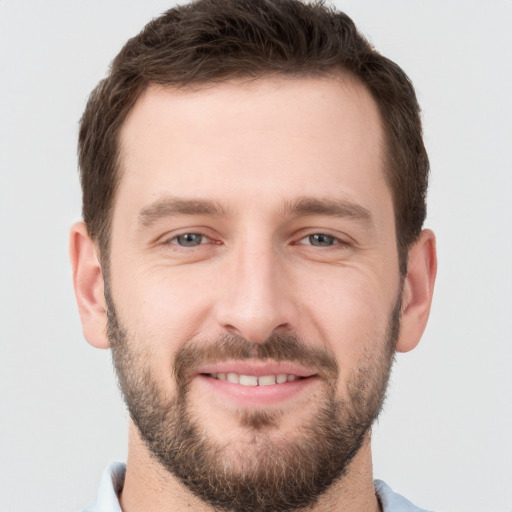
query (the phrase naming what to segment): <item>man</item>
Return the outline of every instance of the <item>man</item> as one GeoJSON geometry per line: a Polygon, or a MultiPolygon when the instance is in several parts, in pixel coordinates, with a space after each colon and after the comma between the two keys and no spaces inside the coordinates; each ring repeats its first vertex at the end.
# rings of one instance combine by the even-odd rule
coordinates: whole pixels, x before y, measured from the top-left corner
{"type": "Polygon", "coordinates": [[[382,405],[395,352],[412,350],[419,341],[428,318],[436,270],[435,238],[431,231],[423,230],[428,169],[415,93],[403,70],[370,47],[347,16],[322,5],[288,0],[202,0],[169,10],[126,44],[114,61],[109,76],[94,89],[81,122],[79,145],[84,221],[71,228],[71,251],[75,288],[85,337],[94,347],[111,347],[118,378],[131,418],[128,462],[106,468],[97,502],[87,511],[272,511],[295,510],[336,511],[418,511],[415,506],[372,477],[370,431],[382,405]]]}

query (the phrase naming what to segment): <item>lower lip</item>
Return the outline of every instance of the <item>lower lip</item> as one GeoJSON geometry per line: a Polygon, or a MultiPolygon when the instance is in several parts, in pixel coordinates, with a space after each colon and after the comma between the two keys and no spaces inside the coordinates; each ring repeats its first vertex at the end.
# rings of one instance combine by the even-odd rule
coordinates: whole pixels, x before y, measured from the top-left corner
{"type": "Polygon", "coordinates": [[[279,405],[287,401],[297,397],[319,381],[319,378],[314,376],[300,379],[291,382],[262,386],[247,386],[233,383],[204,375],[198,375],[196,379],[203,386],[225,400],[233,401],[239,406],[258,406],[279,405]]]}

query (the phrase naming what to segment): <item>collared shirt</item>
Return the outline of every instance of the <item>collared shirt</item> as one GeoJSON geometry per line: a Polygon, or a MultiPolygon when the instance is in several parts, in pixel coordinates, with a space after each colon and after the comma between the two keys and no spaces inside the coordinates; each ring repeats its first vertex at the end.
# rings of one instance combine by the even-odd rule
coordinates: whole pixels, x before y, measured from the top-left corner
{"type": "MultiPolygon", "coordinates": [[[[114,462],[105,468],[102,477],[96,502],[85,508],[82,512],[122,512],[118,497],[123,487],[126,469],[125,463],[114,462]]],[[[382,507],[382,512],[429,512],[415,506],[409,501],[398,494],[394,493],[386,483],[380,480],[374,480],[376,492],[382,507]]]]}

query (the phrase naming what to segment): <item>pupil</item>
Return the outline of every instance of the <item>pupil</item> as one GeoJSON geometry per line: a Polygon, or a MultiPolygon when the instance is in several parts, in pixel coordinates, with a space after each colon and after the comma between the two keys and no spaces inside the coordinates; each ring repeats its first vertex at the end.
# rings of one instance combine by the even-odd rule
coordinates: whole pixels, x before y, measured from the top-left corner
{"type": "Polygon", "coordinates": [[[201,243],[202,235],[190,233],[186,234],[185,234],[178,237],[178,241],[179,245],[184,246],[195,246],[200,244],[201,243]]]}
{"type": "Polygon", "coordinates": [[[317,234],[313,235],[310,235],[310,242],[312,245],[321,246],[329,246],[333,244],[334,240],[335,239],[331,236],[322,234],[317,234]]]}

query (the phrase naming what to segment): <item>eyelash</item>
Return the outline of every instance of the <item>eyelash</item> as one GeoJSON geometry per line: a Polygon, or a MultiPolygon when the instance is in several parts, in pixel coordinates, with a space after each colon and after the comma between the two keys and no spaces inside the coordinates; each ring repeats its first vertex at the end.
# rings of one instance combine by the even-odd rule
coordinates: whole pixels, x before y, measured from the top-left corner
{"type": "Polygon", "coordinates": [[[332,235],[326,233],[318,232],[316,233],[312,233],[305,236],[298,241],[295,245],[309,245],[313,247],[331,247],[339,245],[343,245],[345,246],[350,244],[332,235]],[[330,243],[326,245],[322,245],[322,238],[327,239],[330,243]],[[320,244],[316,245],[312,240],[316,240],[320,244]],[[304,240],[308,240],[308,243],[303,243],[304,240]]]}
{"type": "MultiPolygon", "coordinates": [[[[350,242],[341,239],[333,235],[323,232],[314,232],[304,236],[291,245],[308,245],[312,247],[316,247],[331,248],[337,246],[347,247],[351,245],[350,242]],[[327,240],[327,245],[322,245],[322,238],[327,240]],[[313,241],[313,239],[319,242],[317,246],[313,241]]],[[[194,248],[210,243],[219,243],[203,233],[190,231],[175,235],[175,236],[164,241],[162,245],[176,245],[183,249],[194,248]],[[182,244],[177,240],[185,237],[200,237],[201,239],[199,243],[195,244],[191,240],[191,245],[182,244]]]]}
{"type": "Polygon", "coordinates": [[[203,233],[199,232],[187,232],[176,235],[171,238],[164,241],[164,245],[176,245],[183,248],[190,248],[197,247],[204,244],[204,240],[214,242],[212,239],[203,233]],[[189,236],[196,236],[201,238],[201,242],[195,245],[183,245],[178,242],[178,239],[183,238],[189,236]]]}

